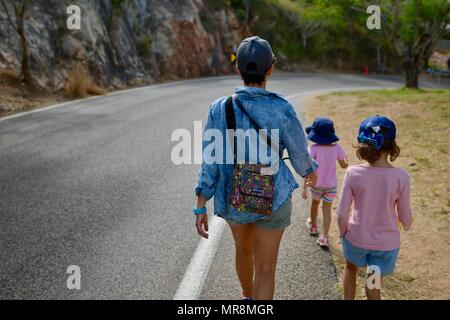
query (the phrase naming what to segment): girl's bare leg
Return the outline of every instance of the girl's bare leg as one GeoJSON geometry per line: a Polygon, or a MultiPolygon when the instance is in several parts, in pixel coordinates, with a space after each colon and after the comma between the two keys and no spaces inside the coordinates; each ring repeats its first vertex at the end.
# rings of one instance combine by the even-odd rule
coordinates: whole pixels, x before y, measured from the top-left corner
{"type": "Polygon", "coordinates": [[[311,222],[313,225],[317,225],[318,209],[319,209],[320,201],[312,199],[311,208],[310,214],[311,222]]]}
{"type": "MultiPolygon", "coordinates": [[[[381,289],[375,289],[377,288],[369,289],[367,285],[367,283],[365,287],[366,295],[368,300],[381,300],[381,289]]],[[[380,279],[380,283],[381,281],[383,279],[380,279]]]]}
{"type": "Polygon", "coordinates": [[[328,235],[331,223],[331,217],[332,203],[323,201],[322,205],[323,219],[323,230],[322,232],[325,237],[328,237],[328,235]]]}
{"type": "Polygon", "coordinates": [[[343,286],[344,300],[354,300],[355,296],[356,286],[356,277],[358,269],[358,267],[354,265],[347,261],[346,264],[344,271],[343,278],[343,286]]]}

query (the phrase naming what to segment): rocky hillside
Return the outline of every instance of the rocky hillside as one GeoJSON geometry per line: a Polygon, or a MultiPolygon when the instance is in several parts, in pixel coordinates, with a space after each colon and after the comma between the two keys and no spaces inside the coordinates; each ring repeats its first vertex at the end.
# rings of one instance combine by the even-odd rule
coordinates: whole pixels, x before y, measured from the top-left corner
{"type": "MultiPolygon", "coordinates": [[[[239,21],[231,10],[211,8],[202,0],[77,0],[76,4],[81,8],[81,30],[69,31],[66,26],[67,7],[75,2],[68,0],[34,0],[29,7],[25,25],[30,51],[31,70],[35,79],[44,87],[58,89],[63,87],[67,76],[71,69],[80,64],[86,66],[97,84],[107,87],[118,87],[167,79],[194,77],[227,73],[233,69],[228,57],[241,38],[239,21]]],[[[5,11],[0,8],[0,69],[13,68],[20,71],[21,52],[18,34],[6,19],[5,11]]]]}

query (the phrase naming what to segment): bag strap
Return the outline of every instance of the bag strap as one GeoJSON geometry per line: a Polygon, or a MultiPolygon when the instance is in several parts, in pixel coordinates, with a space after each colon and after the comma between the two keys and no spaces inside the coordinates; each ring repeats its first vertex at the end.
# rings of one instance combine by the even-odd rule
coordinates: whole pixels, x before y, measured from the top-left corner
{"type": "Polygon", "coordinates": [[[231,129],[236,130],[236,126],[235,115],[233,106],[232,101],[233,100],[232,96],[231,96],[227,98],[226,103],[226,115],[227,129],[231,129]]]}
{"type": "Polygon", "coordinates": [[[259,134],[264,137],[266,138],[267,144],[270,148],[272,144],[270,137],[262,132],[261,129],[261,128],[257,122],[249,115],[242,103],[237,96],[238,95],[234,95],[233,94],[232,99],[236,104],[242,113],[246,115],[249,119],[250,122],[255,129],[258,130],[259,134]]]}
{"type": "Polygon", "coordinates": [[[233,106],[233,100],[232,96],[231,96],[227,98],[226,103],[226,115],[227,129],[232,129],[233,131],[232,132],[228,131],[230,141],[233,141],[232,145],[233,159],[235,165],[237,162],[237,156],[235,151],[236,147],[237,141],[236,137],[234,133],[236,129],[236,123],[235,114],[233,106]]]}
{"type": "Polygon", "coordinates": [[[226,109],[225,107],[226,117],[227,129],[232,129],[233,134],[228,130],[230,141],[233,141],[232,147],[234,158],[234,164],[238,163],[237,162],[237,156],[235,150],[236,150],[237,138],[234,133],[236,129],[236,122],[235,113],[233,105],[233,101],[234,101],[242,113],[248,117],[250,122],[256,130],[258,130],[259,135],[265,137],[267,145],[272,149],[272,142],[269,136],[262,131],[260,131],[261,127],[259,125],[248,113],[242,103],[237,96],[238,95],[234,95],[227,98],[226,103],[226,109]]]}

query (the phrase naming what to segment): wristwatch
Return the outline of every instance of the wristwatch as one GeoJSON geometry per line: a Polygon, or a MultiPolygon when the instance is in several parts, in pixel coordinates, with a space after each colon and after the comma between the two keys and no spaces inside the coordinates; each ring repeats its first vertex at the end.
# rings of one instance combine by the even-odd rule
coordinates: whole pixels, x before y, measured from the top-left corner
{"type": "Polygon", "coordinates": [[[207,208],[205,207],[203,208],[195,208],[194,207],[193,212],[195,215],[206,214],[207,212],[207,208]]]}

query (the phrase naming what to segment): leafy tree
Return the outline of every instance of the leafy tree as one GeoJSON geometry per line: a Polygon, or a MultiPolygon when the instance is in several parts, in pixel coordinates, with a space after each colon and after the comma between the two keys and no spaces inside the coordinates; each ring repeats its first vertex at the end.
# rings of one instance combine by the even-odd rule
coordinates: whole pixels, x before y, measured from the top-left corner
{"type": "Polygon", "coordinates": [[[284,9],[283,12],[285,16],[292,24],[293,28],[299,31],[299,34],[303,48],[306,49],[310,39],[320,32],[323,32],[325,28],[337,28],[342,27],[343,22],[341,18],[342,17],[341,8],[330,1],[320,0],[315,1],[297,0],[280,0],[279,3],[280,7],[284,9]]]}
{"type": "MultiPolygon", "coordinates": [[[[447,0],[385,0],[377,2],[380,5],[382,22],[381,28],[385,39],[389,47],[396,55],[399,60],[405,75],[405,83],[407,88],[418,88],[418,77],[424,62],[430,55],[439,40],[443,37],[450,22],[450,2],[447,0]]],[[[367,6],[368,2],[362,0],[362,5],[367,6]]]]}

